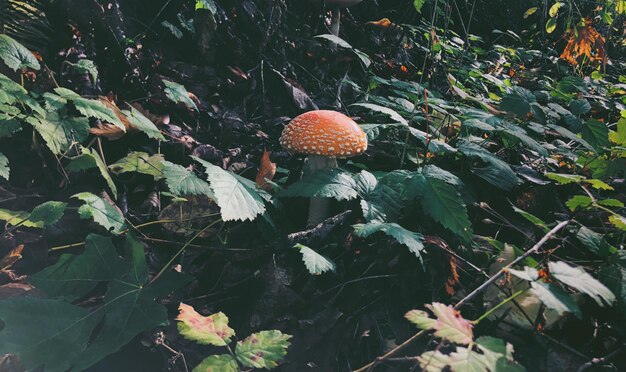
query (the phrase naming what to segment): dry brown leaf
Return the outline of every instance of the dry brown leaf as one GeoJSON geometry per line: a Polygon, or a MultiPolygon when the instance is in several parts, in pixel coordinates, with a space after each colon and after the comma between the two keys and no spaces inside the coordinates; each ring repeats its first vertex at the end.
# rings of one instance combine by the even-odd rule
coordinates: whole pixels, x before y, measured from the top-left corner
{"type": "Polygon", "coordinates": [[[2,271],[7,270],[11,268],[13,264],[22,258],[21,254],[24,248],[24,247],[23,243],[14,248],[6,255],[0,261],[0,271],[2,271]]]}
{"type": "Polygon", "coordinates": [[[388,18],[384,18],[377,21],[371,21],[366,23],[366,25],[373,27],[380,28],[388,28],[391,26],[395,26],[388,18]]]}
{"type": "MultiPolygon", "coordinates": [[[[125,131],[118,127],[110,123],[102,123],[90,129],[90,133],[98,136],[102,136],[110,140],[116,140],[122,137],[125,133],[125,131]]],[[[113,111],[118,118],[124,125],[127,130],[131,127],[129,120],[127,118],[118,107],[118,106],[107,97],[99,97],[99,101],[101,102],[113,111]]]]}
{"type": "Polygon", "coordinates": [[[139,103],[135,102],[136,103],[129,104],[146,117],[151,121],[157,126],[170,124],[170,117],[168,114],[160,115],[155,114],[150,111],[146,109],[139,103]]]}
{"type": "Polygon", "coordinates": [[[576,29],[573,28],[569,29],[565,36],[569,33],[569,39],[560,57],[573,65],[578,65],[578,58],[585,56],[592,62],[598,61],[602,61],[606,58],[605,39],[593,26],[590,19],[587,19],[583,27],[576,29]]]}
{"type": "Polygon", "coordinates": [[[267,150],[264,150],[261,160],[258,172],[256,176],[256,184],[260,187],[266,190],[271,189],[271,185],[266,181],[266,179],[271,181],[276,173],[276,163],[271,162],[269,154],[267,150]]]}

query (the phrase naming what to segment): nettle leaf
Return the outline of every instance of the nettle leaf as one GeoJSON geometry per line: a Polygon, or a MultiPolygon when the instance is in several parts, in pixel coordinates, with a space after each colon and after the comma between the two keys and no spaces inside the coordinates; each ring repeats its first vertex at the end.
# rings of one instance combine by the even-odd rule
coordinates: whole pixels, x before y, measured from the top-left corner
{"type": "Polygon", "coordinates": [[[458,150],[466,156],[473,158],[478,158],[488,166],[484,167],[472,166],[472,172],[486,181],[495,187],[508,191],[518,185],[519,180],[516,174],[507,163],[480,146],[465,140],[461,140],[457,146],[458,150]]]}
{"type": "Polygon", "coordinates": [[[0,153],[0,177],[3,178],[8,181],[9,180],[10,172],[9,163],[8,159],[4,154],[0,153]]]}
{"type": "Polygon", "coordinates": [[[571,198],[565,203],[566,205],[572,212],[579,208],[584,209],[589,207],[593,204],[593,200],[588,196],[580,195],[576,195],[571,198]]]}
{"type": "Polygon", "coordinates": [[[162,80],[165,86],[164,91],[168,99],[169,99],[175,103],[181,103],[190,109],[198,111],[198,108],[193,100],[190,98],[189,93],[183,85],[167,80],[162,80]]]}
{"type": "Polygon", "coordinates": [[[46,226],[54,224],[60,220],[64,213],[67,206],[67,203],[55,201],[50,201],[39,205],[34,208],[29,215],[28,220],[34,223],[40,223],[46,226]]]}
{"type": "Polygon", "coordinates": [[[150,282],[142,244],[131,235],[127,236],[124,248],[124,258],[120,257],[110,239],[93,235],[87,237],[85,250],[79,255],[62,255],[58,263],[31,277],[38,288],[46,292],[49,298],[27,297],[18,297],[0,300],[0,317],[5,327],[0,332],[0,354],[12,353],[19,357],[21,367],[31,370],[43,366],[46,371],[59,372],[70,370],[85,370],[106,356],[117,351],[139,334],[159,326],[166,326],[168,322],[167,309],[155,301],[188,282],[190,278],[174,271],[168,272],[154,282],[150,282]],[[102,305],[85,308],[71,304],[66,298],[77,298],[80,293],[86,294],[100,284],[106,290],[102,305]],[[69,292],[75,289],[79,292],[69,292]]]}
{"type": "Polygon", "coordinates": [[[146,134],[150,138],[159,140],[164,141],[166,140],[161,132],[152,121],[136,109],[131,106],[130,110],[124,110],[122,111],[129,121],[131,127],[140,131],[146,134]]]}
{"type": "Polygon", "coordinates": [[[228,326],[228,318],[224,313],[220,312],[207,316],[203,316],[195,311],[193,307],[182,303],[179,306],[179,314],[176,318],[179,331],[181,335],[187,339],[198,343],[207,345],[224,346],[228,345],[231,341],[230,339],[235,335],[235,331],[228,326]]]}
{"type": "Polygon", "coordinates": [[[610,148],[609,134],[609,130],[606,124],[598,120],[594,119],[590,119],[583,125],[581,134],[583,139],[593,146],[598,151],[604,148],[610,148]]]}
{"type": "Polygon", "coordinates": [[[356,235],[363,238],[366,238],[376,233],[381,232],[395,239],[399,243],[408,247],[413,254],[422,261],[422,252],[424,249],[423,240],[423,236],[418,233],[410,231],[395,223],[389,223],[371,222],[373,223],[361,224],[357,224],[353,225],[356,235]]]}
{"type": "Polygon", "coordinates": [[[76,172],[96,167],[106,182],[116,199],[117,197],[117,188],[109,173],[106,165],[95,149],[86,148],[81,146],[80,148],[81,154],[80,156],[73,158],[66,168],[71,172],[76,172]]]}
{"type": "Polygon", "coordinates": [[[196,176],[193,172],[186,169],[182,166],[168,161],[163,161],[163,173],[168,187],[173,194],[177,196],[192,195],[205,195],[211,198],[215,198],[208,183],[196,176]]]}
{"type": "Polygon", "coordinates": [[[432,311],[436,318],[434,319],[429,318],[426,312],[418,310],[409,311],[404,317],[422,329],[429,330],[434,330],[436,336],[444,340],[459,344],[466,345],[472,343],[473,337],[472,324],[467,320],[462,317],[460,313],[451,306],[436,302],[425,306],[432,311]]]}
{"type": "Polygon", "coordinates": [[[302,259],[306,267],[310,274],[315,275],[320,275],[326,272],[330,271],[334,271],[336,266],[332,261],[308,247],[301,244],[297,244],[293,247],[300,250],[302,255],[302,259]]]}
{"type": "Polygon", "coordinates": [[[404,206],[402,196],[404,181],[408,178],[408,173],[404,171],[396,171],[384,174],[378,180],[374,175],[364,170],[359,173],[357,180],[357,190],[361,199],[360,203],[363,215],[367,222],[392,222],[398,219],[401,210],[404,206]]]}
{"type": "Polygon", "coordinates": [[[599,306],[604,306],[605,303],[610,305],[616,300],[615,295],[599,281],[588,274],[585,270],[580,267],[573,267],[564,262],[561,261],[557,262],[549,262],[548,267],[552,276],[563,283],[579,291],[588,295],[594,299],[599,306]]]}
{"type": "Polygon", "coordinates": [[[220,209],[223,221],[239,220],[244,221],[254,219],[265,212],[265,204],[263,195],[268,195],[263,191],[258,189],[256,183],[216,166],[197,157],[191,157],[205,167],[205,171],[216,201],[220,209]]]}
{"type": "Polygon", "coordinates": [[[555,311],[560,315],[561,315],[567,312],[574,314],[577,318],[582,318],[582,313],[578,305],[569,294],[562,289],[552,284],[533,281],[531,283],[531,293],[535,295],[540,300],[545,304],[545,306],[555,311]]]}
{"type": "Polygon", "coordinates": [[[84,116],[101,120],[102,121],[113,125],[125,132],[126,130],[126,126],[118,116],[114,110],[100,100],[84,98],[72,91],[66,88],[58,87],[53,90],[62,98],[71,101],[79,112],[84,116]]]}
{"type": "Polygon", "coordinates": [[[103,199],[96,195],[86,192],[72,195],[72,198],[76,198],[86,203],[77,210],[82,219],[92,219],[107,230],[117,234],[121,233],[125,225],[125,219],[120,210],[116,208],[103,199]]]}
{"type": "Polygon", "coordinates": [[[368,103],[356,103],[351,105],[352,106],[362,107],[367,109],[376,113],[382,114],[392,119],[394,122],[399,123],[404,125],[408,125],[407,120],[403,118],[400,114],[390,108],[374,104],[368,103]]]}
{"type": "Polygon", "coordinates": [[[231,355],[227,354],[223,354],[221,355],[212,355],[206,358],[197,366],[191,372],[240,372],[238,365],[236,361],[231,355]]]}
{"type": "Polygon", "coordinates": [[[307,175],[304,175],[302,179],[296,182],[280,192],[278,196],[285,197],[320,197],[333,198],[339,200],[348,200],[356,198],[358,195],[356,189],[356,183],[354,179],[350,174],[335,168],[331,169],[320,170],[307,175]]]}
{"type": "Polygon", "coordinates": [[[278,366],[278,362],[282,360],[287,353],[287,349],[290,345],[289,339],[293,336],[284,334],[277,330],[269,330],[252,334],[242,341],[238,341],[235,351],[236,358],[243,366],[251,368],[263,368],[270,369],[278,366]]]}
{"type": "Polygon", "coordinates": [[[26,121],[33,126],[35,130],[39,133],[46,143],[48,147],[55,155],[59,155],[69,149],[73,143],[79,143],[87,139],[89,135],[89,120],[86,118],[72,118],[60,117],[57,112],[46,112],[45,117],[41,118],[29,117],[26,121]]]}
{"type": "Polygon", "coordinates": [[[15,71],[26,68],[30,68],[36,70],[40,70],[40,65],[36,57],[24,46],[12,38],[5,34],[0,34],[0,58],[7,66],[15,71]]]}
{"type": "Polygon", "coordinates": [[[131,172],[135,172],[152,176],[156,179],[159,179],[163,177],[164,163],[164,156],[161,154],[150,155],[144,152],[130,152],[127,156],[119,160],[113,164],[109,165],[109,169],[115,174],[119,174],[131,172]]]}

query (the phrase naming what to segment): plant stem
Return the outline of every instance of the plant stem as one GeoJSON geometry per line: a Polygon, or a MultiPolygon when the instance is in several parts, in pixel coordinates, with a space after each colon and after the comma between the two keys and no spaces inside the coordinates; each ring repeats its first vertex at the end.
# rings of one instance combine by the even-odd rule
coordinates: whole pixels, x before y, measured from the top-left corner
{"type": "Polygon", "coordinates": [[[476,320],[472,321],[472,324],[476,325],[478,324],[484,319],[488,317],[500,308],[513,300],[520,295],[526,292],[529,289],[524,289],[516,292],[512,295],[501,302],[497,305],[486,312],[476,320]]]}

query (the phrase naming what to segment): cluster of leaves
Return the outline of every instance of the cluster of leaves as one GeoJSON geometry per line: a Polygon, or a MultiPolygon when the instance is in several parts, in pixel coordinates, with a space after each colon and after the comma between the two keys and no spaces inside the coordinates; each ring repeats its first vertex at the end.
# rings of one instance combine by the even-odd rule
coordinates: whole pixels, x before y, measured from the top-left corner
{"type": "MultiPolygon", "coordinates": [[[[276,330],[267,330],[251,334],[246,338],[237,342],[233,352],[228,348],[229,354],[212,355],[204,359],[193,371],[214,371],[235,372],[245,370],[245,368],[258,368],[273,369],[285,357],[291,336],[276,330]]],[[[235,332],[228,324],[228,317],[221,312],[205,316],[198,313],[191,306],[181,303],[179,307],[180,312],[177,318],[179,332],[187,339],[201,344],[222,347],[227,347],[231,342],[231,338],[235,336],[235,332]]]]}

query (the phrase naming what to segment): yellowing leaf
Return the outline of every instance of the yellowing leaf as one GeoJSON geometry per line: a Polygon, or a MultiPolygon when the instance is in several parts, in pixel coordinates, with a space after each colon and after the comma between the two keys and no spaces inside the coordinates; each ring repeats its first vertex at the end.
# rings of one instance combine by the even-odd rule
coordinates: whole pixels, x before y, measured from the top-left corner
{"type": "Polygon", "coordinates": [[[195,341],[201,344],[209,344],[217,346],[227,346],[230,342],[230,338],[235,335],[235,331],[228,326],[228,317],[222,312],[216,313],[209,316],[203,316],[195,311],[193,307],[182,303],[179,306],[179,314],[176,319],[178,322],[178,329],[181,335],[190,340],[195,341]]]}
{"type": "Polygon", "coordinates": [[[472,326],[470,322],[462,317],[460,313],[451,306],[436,302],[425,306],[433,312],[436,319],[429,318],[426,312],[418,310],[409,311],[404,317],[420,328],[427,330],[434,330],[436,336],[445,340],[459,344],[471,344],[473,336],[472,326]]]}
{"type": "Polygon", "coordinates": [[[549,12],[550,17],[556,17],[560,8],[565,4],[562,2],[557,2],[550,7],[549,12]]]}
{"type": "Polygon", "coordinates": [[[536,13],[538,9],[538,7],[530,7],[532,8],[527,9],[523,16],[524,20],[525,19],[532,15],[536,13]]]}

